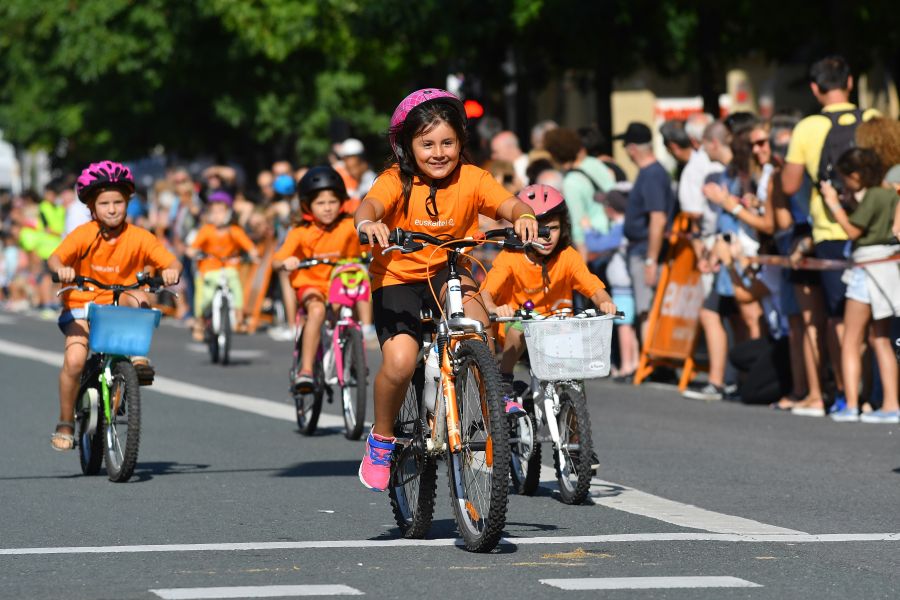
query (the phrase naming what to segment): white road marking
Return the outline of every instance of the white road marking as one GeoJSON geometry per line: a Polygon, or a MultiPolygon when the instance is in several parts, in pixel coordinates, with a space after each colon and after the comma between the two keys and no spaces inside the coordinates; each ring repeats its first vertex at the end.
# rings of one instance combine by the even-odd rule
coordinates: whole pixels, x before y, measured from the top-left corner
{"type": "MultiPolygon", "coordinates": [[[[208,552],[220,552],[278,550],[365,549],[376,549],[462,546],[462,540],[449,538],[419,540],[397,539],[375,540],[334,540],[283,542],[259,542],[106,546],[62,547],[0,548],[0,556],[43,555],[69,555],[137,553],[208,552]]],[[[791,544],[805,543],[876,542],[900,542],[900,533],[842,534],[753,534],[679,533],[639,533],[577,536],[547,536],[503,538],[499,544],[510,546],[530,545],[595,544],[655,542],[717,542],[791,544]]]]}
{"type": "MultiPolygon", "coordinates": [[[[185,399],[203,402],[280,420],[296,422],[295,408],[288,404],[260,398],[211,389],[159,375],[157,375],[152,386],[145,390],[185,399]]],[[[44,350],[6,340],[0,339],[0,353],[47,364],[59,368],[63,361],[63,353],[44,350]]],[[[322,414],[319,419],[319,426],[324,428],[331,427],[344,427],[343,418],[334,415],[322,414]]]]}
{"type": "Polygon", "coordinates": [[[224,587],[156,589],[149,591],[165,600],[189,600],[212,599],[245,598],[263,598],[307,596],[318,596],[363,595],[361,591],[345,585],[271,585],[269,586],[246,586],[224,587]]]}
{"type": "Polygon", "coordinates": [[[0,314],[0,324],[4,325],[15,324],[17,320],[14,316],[5,314],[0,314]]]}
{"type": "MultiPolygon", "coordinates": [[[[231,349],[228,356],[232,359],[248,360],[261,357],[266,355],[266,352],[262,350],[244,349],[231,349]]],[[[188,343],[185,348],[192,353],[204,354],[208,352],[208,346],[201,343],[188,343]]]]}
{"type": "Polygon", "coordinates": [[[541,579],[540,583],[564,590],[607,590],[640,589],[704,588],[753,588],[762,586],[752,582],[734,577],[722,576],[692,576],[688,577],[638,577],[604,578],[541,579]]]}
{"type": "MultiPolygon", "coordinates": [[[[803,534],[803,532],[784,528],[741,517],[711,511],[691,505],[670,500],[615,483],[596,478],[592,480],[591,498],[595,504],[685,527],[718,533],[749,534],[803,534]]],[[[556,484],[555,469],[546,465],[541,466],[541,481],[556,484]]]]}

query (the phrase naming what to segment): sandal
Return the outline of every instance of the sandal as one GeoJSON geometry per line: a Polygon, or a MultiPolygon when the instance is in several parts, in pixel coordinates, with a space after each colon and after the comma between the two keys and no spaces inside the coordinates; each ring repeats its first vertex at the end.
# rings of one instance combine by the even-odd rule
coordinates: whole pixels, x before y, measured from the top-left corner
{"type": "Polygon", "coordinates": [[[65,451],[73,450],[75,446],[75,436],[74,438],[75,423],[70,421],[59,421],[56,426],[57,430],[51,436],[51,447],[56,451],[64,452],[65,451]],[[73,432],[71,434],[58,431],[59,427],[70,427],[73,432]]]}

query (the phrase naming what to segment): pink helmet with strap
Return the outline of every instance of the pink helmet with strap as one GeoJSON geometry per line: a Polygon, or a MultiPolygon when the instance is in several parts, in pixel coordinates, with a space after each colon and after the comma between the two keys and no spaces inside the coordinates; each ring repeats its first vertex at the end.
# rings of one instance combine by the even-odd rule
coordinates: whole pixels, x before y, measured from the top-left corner
{"type": "Polygon", "coordinates": [[[401,101],[394,111],[390,123],[389,141],[392,147],[396,152],[396,135],[402,127],[409,113],[415,108],[426,103],[437,101],[443,101],[454,107],[460,114],[465,124],[467,118],[463,103],[457,96],[445,90],[437,88],[425,88],[413,92],[401,101]]]}
{"type": "Polygon", "coordinates": [[[91,164],[83,170],[76,183],[76,193],[81,202],[86,203],[95,190],[106,188],[120,189],[125,196],[130,198],[135,192],[134,180],[130,169],[123,164],[107,160],[91,164]]]}
{"type": "Polygon", "coordinates": [[[565,200],[562,194],[554,187],[544,184],[532,184],[522,189],[517,195],[518,199],[527,204],[534,212],[536,217],[540,218],[549,215],[564,212],[566,208],[565,200]]]}

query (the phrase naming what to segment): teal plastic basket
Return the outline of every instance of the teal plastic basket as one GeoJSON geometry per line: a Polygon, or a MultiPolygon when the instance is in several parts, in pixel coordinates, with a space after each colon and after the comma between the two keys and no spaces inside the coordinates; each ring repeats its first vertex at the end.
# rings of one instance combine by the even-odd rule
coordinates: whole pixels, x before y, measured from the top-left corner
{"type": "Polygon", "coordinates": [[[145,356],[149,353],[154,329],[158,326],[162,313],[158,310],[109,305],[90,304],[88,310],[88,320],[90,324],[89,346],[94,352],[128,356],[145,356]]]}

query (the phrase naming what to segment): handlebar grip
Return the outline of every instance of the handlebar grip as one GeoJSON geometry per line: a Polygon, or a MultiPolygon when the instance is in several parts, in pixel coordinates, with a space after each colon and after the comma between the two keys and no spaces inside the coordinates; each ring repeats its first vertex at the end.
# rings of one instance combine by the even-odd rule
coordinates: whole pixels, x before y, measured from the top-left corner
{"type": "Polygon", "coordinates": [[[368,245],[369,243],[369,239],[368,235],[360,231],[359,236],[359,241],[361,245],[368,245]]]}
{"type": "MultiPolygon", "coordinates": [[[[391,245],[399,245],[402,239],[404,233],[400,228],[395,228],[390,231],[388,239],[388,243],[391,245]]],[[[359,241],[361,245],[366,245],[370,244],[369,236],[363,232],[359,232],[359,241]]],[[[376,243],[373,240],[371,243],[376,243]]]]}
{"type": "MultiPolygon", "coordinates": [[[[76,276],[72,283],[78,287],[82,287],[85,281],[85,277],[80,275],[76,275],[76,276]]],[[[60,279],[58,273],[53,272],[55,273],[51,273],[51,281],[54,283],[60,283],[60,279]]]]}
{"type": "Polygon", "coordinates": [[[155,277],[150,277],[143,280],[143,283],[147,285],[151,288],[161,288],[165,286],[165,282],[161,276],[153,276],[155,277]]]}
{"type": "Polygon", "coordinates": [[[549,238],[550,236],[550,231],[549,227],[545,226],[539,226],[538,231],[538,236],[542,238],[549,238]]]}
{"type": "Polygon", "coordinates": [[[51,281],[54,283],[60,283],[60,281],[58,273],[54,273],[51,273],[51,281]]]}

